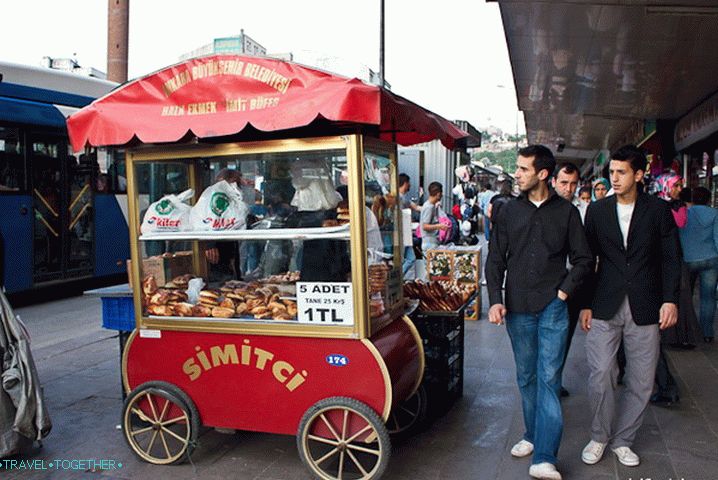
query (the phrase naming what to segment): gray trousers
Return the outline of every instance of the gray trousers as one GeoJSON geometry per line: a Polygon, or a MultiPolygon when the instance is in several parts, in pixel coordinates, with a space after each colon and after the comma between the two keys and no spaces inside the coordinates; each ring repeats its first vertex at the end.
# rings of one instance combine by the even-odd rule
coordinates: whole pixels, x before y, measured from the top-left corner
{"type": "Polygon", "coordinates": [[[592,415],[591,430],[591,440],[603,443],[610,443],[611,448],[632,445],[637,431],[642,423],[642,419],[652,393],[659,350],[659,325],[638,326],[633,322],[627,296],[618,311],[612,319],[606,320],[593,319],[586,340],[587,361],[590,371],[588,382],[588,395],[592,415]],[[624,342],[626,359],[625,388],[618,402],[615,397],[618,369],[616,356],[622,337],[624,342]]]}

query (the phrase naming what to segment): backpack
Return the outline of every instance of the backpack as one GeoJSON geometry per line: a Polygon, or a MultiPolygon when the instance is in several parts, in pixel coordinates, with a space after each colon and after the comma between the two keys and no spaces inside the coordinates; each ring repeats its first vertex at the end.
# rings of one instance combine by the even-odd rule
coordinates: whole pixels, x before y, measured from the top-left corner
{"type": "Polygon", "coordinates": [[[459,240],[460,232],[460,228],[457,220],[452,216],[441,216],[438,221],[442,224],[448,225],[450,228],[447,230],[443,230],[439,231],[438,237],[439,243],[443,244],[454,243],[459,240]]]}

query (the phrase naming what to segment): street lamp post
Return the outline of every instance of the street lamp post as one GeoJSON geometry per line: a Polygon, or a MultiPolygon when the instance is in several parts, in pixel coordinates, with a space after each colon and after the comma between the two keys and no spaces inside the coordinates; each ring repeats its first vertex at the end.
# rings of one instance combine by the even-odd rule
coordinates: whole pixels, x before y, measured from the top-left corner
{"type": "Polygon", "coordinates": [[[379,72],[380,86],[383,88],[385,84],[385,54],[384,56],[385,48],[385,30],[384,26],[385,22],[384,20],[385,4],[385,0],[380,0],[380,59],[379,72]]]}

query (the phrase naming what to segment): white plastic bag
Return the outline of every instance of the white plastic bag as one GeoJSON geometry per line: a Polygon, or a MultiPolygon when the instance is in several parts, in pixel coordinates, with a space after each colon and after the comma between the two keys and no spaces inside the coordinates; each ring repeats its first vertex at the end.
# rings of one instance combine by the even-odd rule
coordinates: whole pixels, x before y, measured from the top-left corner
{"type": "Polygon", "coordinates": [[[185,202],[193,196],[194,192],[191,188],[177,195],[167,195],[163,197],[158,201],[151,204],[145,213],[141,227],[141,233],[166,232],[174,232],[191,230],[190,219],[190,211],[192,207],[185,202]]]}
{"type": "Polygon", "coordinates": [[[334,209],[342,199],[340,195],[335,190],[334,184],[331,179],[330,171],[325,163],[320,160],[299,160],[291,166],[292,183],[295,189],[295,194],[290,204],[296,207],[300,211],[313,211],[334,209]]]}
{"type": "Polygon", "coordinates": [[[190,224],[195,231],[213,231],[245,229],[248,207],[242,200],[242,195],[235,183],[230,184],[224,179],[207,188],[201,195],[196,205],[190,211],[190,224]]]}
{"type": "Polygon", "coordinates": [[[193,278],[189,280],[187,290],[188,302],[192,304],[197,304],[199,301],[199,295],[200,291],[204,288],[205,284],[204,280],[201,278],[193,278]]]}

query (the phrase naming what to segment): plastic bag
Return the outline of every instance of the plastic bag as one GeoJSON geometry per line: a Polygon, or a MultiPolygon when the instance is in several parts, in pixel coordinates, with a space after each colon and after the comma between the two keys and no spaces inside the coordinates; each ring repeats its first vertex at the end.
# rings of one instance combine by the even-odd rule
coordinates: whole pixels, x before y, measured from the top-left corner
{"type": "Polygon", "coordinates": [[[291,166],[292,184],[295,189],[295,194],[290,204],[296,207],[300,211],[314,211],[335,209],[338,203],[342,200],[341,195],[336,192],[331,178],[329,170],[324,161],[318,160],[299,160],[291,166]]]}
{"type": "Polygon", "coordinates": [[[199,231],[213,231],[245,229],[248,212],[248,207],[242,200],[242,195],[235,183],[231,184],[223,180],[207,188],[201,195],[196,205],[190,211],[190,223],[193,229],[199,231]]]}
{"type": "Polygon", "coordinates": [[[188,281],[187,292],[188,302],[192,304],[197,304],[199,300],[199,295],[200,291],[204,288],[205,284],[204,280],[201,278],[193,278],[188,281]]]}
{"type": "Polygon", "coordinates": [[[191,188],[177,195],[167,195],[163,197],[158,201],[151,204],[145,213],[141,227],[141,233],[164,232],[174,232],[191,230],[190,217],[191,206],[185,203],[188,200],[193,196],[194,192],[191,188]]]}

